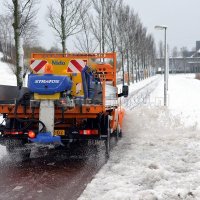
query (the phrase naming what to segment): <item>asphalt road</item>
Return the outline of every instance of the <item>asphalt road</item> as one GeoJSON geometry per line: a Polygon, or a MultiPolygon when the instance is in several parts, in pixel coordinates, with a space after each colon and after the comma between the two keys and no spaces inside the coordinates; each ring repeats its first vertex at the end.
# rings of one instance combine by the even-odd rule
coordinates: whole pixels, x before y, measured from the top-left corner
{"type": "Polygon", "coordinates": [[[31,159],[22,162],[21,160],[16,157],[15,159],[12,159],[5,155],[0,161],[0,200],[25,200],[29,199],[46,200],[73,200],[77,199],[85,188],[88,182],[90,182],[93,177],[98,171],[101,167],[106,161],[105,154],[105,150],[102,145],[98,148],[93,147],[84,149],[80,148],[72,153],[67,152],[63,150],[62,151],[54,150],[36,150],[31,153],[31,159]]]}

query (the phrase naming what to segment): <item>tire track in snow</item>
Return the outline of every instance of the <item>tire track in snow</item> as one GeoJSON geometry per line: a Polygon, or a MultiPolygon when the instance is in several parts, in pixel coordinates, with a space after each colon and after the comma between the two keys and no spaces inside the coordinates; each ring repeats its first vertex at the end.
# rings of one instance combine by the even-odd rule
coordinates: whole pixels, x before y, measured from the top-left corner
{"type": "Polygon", "coordinates": [[[141,88],[136,90],[130,94],[128,98],[124,98],[122,103],[124,107],[129,108],[127,109],[132,110],[137,107],[141,105],[149,103],[149,99],[150,95],[155,89],[157,85],[158,85],[162,78],[163,77],[159,77],[157,78],[141,88]]]}

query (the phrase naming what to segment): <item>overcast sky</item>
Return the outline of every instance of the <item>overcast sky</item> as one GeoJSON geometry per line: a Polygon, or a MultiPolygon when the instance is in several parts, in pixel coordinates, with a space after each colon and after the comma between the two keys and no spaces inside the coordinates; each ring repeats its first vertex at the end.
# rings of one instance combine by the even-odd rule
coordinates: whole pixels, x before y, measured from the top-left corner
{"type": "MultiPolygon", "coordinates": [[[[154,25],[164,25],[168,26],[167,35],[168,39],[168,43],[171,49],[175,46],[179,47],[185,46],[189,49],[195,46],[196,40],[200,40],[200,0],[123,0],[128,4],[138,13],[144,26],[146,26],[149,33],[153,35],[157,44],[159,41],[164,39],[164,35],[163,31],[159,31],[154,29],[154,25]]],[[[48,26],[47,21],[46,15],[47,11],[47,5],[54,0],[41,0],[41,4],[38,11],[38,21],[40,32],[40,44],[47,48],[49,48],[57,43],[52,31],[48,26]]],[[[1,7],[1,3],[5,0],[0,0],[0,9],[1,7]]],[[[67,46],[74,44],[70,42],[67,46]]]]}
{"type": "Polygon", "coordinates": [[[157,44],[159,40],[164,40],[164,35],[163,31],[159,31],[154,29],[154,25],[164,25],[168,26],[167,34],[168,40],[169,45],[171,49],[175,46],[179,47],[185,46],[190,49],[195,46],[196,40],[200,40],[200,0],[125,0],[125,2],[131,6],[139,15],[143,23],[147,28],[149,33],[153,34],[157,44]]]}

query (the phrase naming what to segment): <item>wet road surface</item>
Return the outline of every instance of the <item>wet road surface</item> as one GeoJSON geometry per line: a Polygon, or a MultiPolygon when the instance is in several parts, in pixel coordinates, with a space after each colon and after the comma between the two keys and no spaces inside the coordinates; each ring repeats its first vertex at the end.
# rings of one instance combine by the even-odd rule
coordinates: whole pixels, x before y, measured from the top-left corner
{"type": "Polygon", "coordinates": [[[43,149],[42,151],[32,151],[31,155],[31,159],[22,162],[22,161],[16,159],[15,161],[8,157],[9,156],[4,156],[0,161],[0,200],[25,200],[29,199],[46,200],[73,200],[77,199],[85,188],[88,182],[90,182],[93,177],[106,162],[105,154],[105,150],[102,144],[99,148],[95,148],[95,147],[84,149],[84,153],[80,150],[69,154],[69,153],[63,150],[62,151],[54,150],[49,151],[43,149]]]}

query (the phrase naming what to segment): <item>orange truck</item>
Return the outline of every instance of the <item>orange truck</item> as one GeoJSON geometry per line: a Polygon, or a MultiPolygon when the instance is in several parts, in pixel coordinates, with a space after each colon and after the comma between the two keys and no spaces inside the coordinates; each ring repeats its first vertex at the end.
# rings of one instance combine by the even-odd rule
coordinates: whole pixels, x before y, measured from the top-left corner
{"type": "Polygon", "coordinates": [[[55,143],[69,146],[73,143],[95,140],[101,140],[105,141],[106,156],[109,156],[110,148],[110,138],[113,136],[117,138],[121,136],[121,131],[124,112],[119,103],[119,97],[128,97],[128,86],[122,86],[122,92],[118,94],[118,89],[116,85],[116,53],[108,53],[102,54],[98,53],[86,54],[68,54],[46,53],[33,53],[30,62],[30,73],[28,79],[28,84],[27,88],[20,88],[12,86],[0,86],[0,112],[3,116],[4,120],[0,127],[0,143],[6,146],[8,152],[11,154],[17,151],[25,158],[30,157],[31,148],[32,144],[50,144],[55,143]]]}

